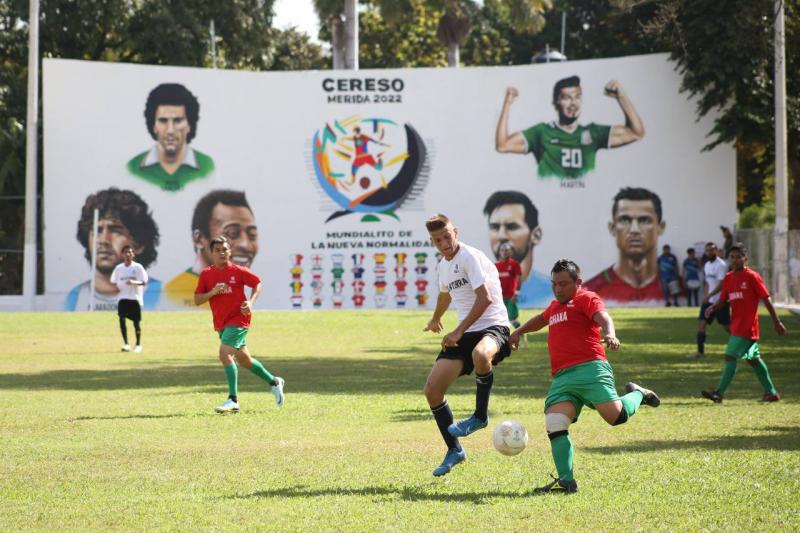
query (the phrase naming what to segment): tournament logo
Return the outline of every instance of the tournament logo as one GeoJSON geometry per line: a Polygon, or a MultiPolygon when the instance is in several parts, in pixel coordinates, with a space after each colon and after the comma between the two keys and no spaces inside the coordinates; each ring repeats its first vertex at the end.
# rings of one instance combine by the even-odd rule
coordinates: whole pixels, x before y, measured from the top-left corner
{"type": "Polygon", "coordinates": [[[312,141],[312,159],[315,177],[322,189],[341,209],[331,214],[325,222],[353,213],[362,214],[361,222],[379,222],[381,214],[399,220],[396,211],[404,204],[418,197],[424,188],[428,174],[426,163],[427,151],[422,138],[410,124],[401,125],[389,119],[383,118],[352,116],[347,118],[330,122],[314,134],[312,141]]]}

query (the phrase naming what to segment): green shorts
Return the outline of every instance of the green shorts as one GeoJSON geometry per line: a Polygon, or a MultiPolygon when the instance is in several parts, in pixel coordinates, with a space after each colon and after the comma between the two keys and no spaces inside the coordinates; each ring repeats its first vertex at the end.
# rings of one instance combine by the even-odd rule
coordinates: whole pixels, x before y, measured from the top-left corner
{"type": "Polygon", "coordinates": [[[513,299],[509,298],[510,299],[504,299],[504,304],[507,310],[508,316],[510,321],[516,320],[519,316],[519,312],[518,307],[516,303],[513,299]]]}
{"type": "Polygon", "coordinates": [[[757,340],[734,336],[730,336],[725,351],[726,356],[734,357],[745,360],[754,360],[760,358],[759,346],[757,340]]]}
{"type": "Polygon", "coordinates": [[[246,340],[248,329],[241,327],[226,327],[218,333],[222,344],[238,349],[246,346],[246,340]]]}
{"type": "Polygon", "coordinates": [[[570,367],[559,371],[553,379],[545,403],[545,412],[550,405],[566,401],[572,402],[576,409],[576,414],[573,422],[576,422],[584,405],[594,410],[594,405],[620,399],[615,389],[615,383],[612,366],[606,361],[602,360],[594,360],[570,367]]]}

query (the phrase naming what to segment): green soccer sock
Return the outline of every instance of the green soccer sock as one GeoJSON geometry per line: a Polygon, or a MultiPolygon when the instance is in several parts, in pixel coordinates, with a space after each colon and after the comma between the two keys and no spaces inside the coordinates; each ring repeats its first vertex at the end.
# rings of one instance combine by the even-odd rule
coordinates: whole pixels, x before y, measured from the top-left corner
{"type": "Polygon", "coordinates": [[[777,391],[773,383],[767,366],[762,358],[757,359],[757,364],[753,368],[757,376],[759,381],[766,392],[769,392],[775,394],[777,391]]]}
{"type": "Polygon", "coordinates": [[[716,391],[722,396],[730,384],[734,377],[736,372],[737,366],[737,360],[730,361],[726,360],[724,369],[718,385],[716,391]]]}
{"type": "Polygon", "coordinates": [[[639,391],[633,391],[621,397],[620,400],[627,415],[627,418],[629,418],[635,414],[644,399],[644,395],[639,391]]]}
{"type": "Polygon", "coordinates": [[[235,398],[238,396],[238,368],[236,364],[232,364],[224,366],[224,370],[226,377],[229,389],[229,396],[235,398]]]}
{"type": "Polygon", "coordinates": [[[250,369],[251,372],[266,382],[271,385],[275,385],[276,383],[272,374],[270,374],[260,362],[256,359],[252,357],[252,366],[250,369]]]}
{"type": "Polygon", "coordinates": [[[565,432],[551,440],[551,449],[559,479],[567,481],[574,479],[573,474],[573,448],[571,440],[568,433],[565,432]]]}

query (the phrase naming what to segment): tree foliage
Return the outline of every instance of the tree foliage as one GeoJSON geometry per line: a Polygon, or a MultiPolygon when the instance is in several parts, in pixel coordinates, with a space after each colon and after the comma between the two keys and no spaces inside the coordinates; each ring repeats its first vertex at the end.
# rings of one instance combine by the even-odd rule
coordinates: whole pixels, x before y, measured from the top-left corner
{"type": "MultiPolygon", "coordinates": [[[[682,88],[696,103],[698,116],[702,117],[713,111],[720,112],[709,135],[708,150],[722,143],[734,143],[737,149],[741,207],[761,201],[765,196],[765,184],[774,170],[774,0],[730,0],[726,2],[711,0],[663,0],[642,25],[641,34],[667,50],[682,76],[682,88]]],[[[785,0],[785,49],[787,82],[788,156],[790,180],[790,227],[800,228],[800,6],[797,0],[785,0]]],[[[642,8],[652,9],[649,2],[630,0],[617,0],[622,12],[633,13],[642,8]]]]}

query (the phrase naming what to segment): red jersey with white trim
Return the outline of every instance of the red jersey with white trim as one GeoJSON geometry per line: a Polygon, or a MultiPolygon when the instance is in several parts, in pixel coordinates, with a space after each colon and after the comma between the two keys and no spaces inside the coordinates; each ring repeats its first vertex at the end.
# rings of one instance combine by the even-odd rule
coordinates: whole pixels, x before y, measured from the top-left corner
{"type": "Polygon", "coordinates": [[[519,280],[522,273],[519,262],[510,257],[506,260],[500,260],[495,263],[499,274],[502,295],[504,299],[509,299],[513,297],[519,289],[519,280]]]}
{"type": "Polygon", "coordinates": [[[200,274],[195,292],[196,294],[209,292],[217,283],[226,283],[227,291],[212,297],[209,302],[212,313],[215,330],[220,331],[227,327],[238,327],[249,328],[252,314],[245,315],[241,313],[241,305],[246,299],[244,287],[255,287],[261,279],[247,268],[229,262],[225,268],[220,269],[213,265],[205,268],[200,274]]]}
{"type": "Polygon", "coordinates": [[[633,287],[617,275],[612,265],[581,285],[584,289],[594,292],[608,303],[631,304],[645,304],[653,301],[658,302],[663,302],[663,293],[658,275],[651,283],[643,287],[633,287]]]}
{"type": "Polygon", "coordinates": [[[761,276],[756,272],[748,267],[744,267],[740,272],[729,271],[723,279],[720,297],[720,301],[729,303],[731,308],[731,318],[730,331],[731,335],[755,340],[759,339],[758,305],[760,300],[769,296],[769,292],[761,276]]]}
{"type": "Polygon", "coordinates": [[[595,314],[605,309],[603,302],[598,295],[580,287],[573,299],[564,305],[554,299],[542,314],[548,323],[548,349],[550,354],[551,372],[553,376],[561,370],[586,362],[594,360],[606,360],[605,349],[602,341],[601,326],[593,320],[595,314]]]}

